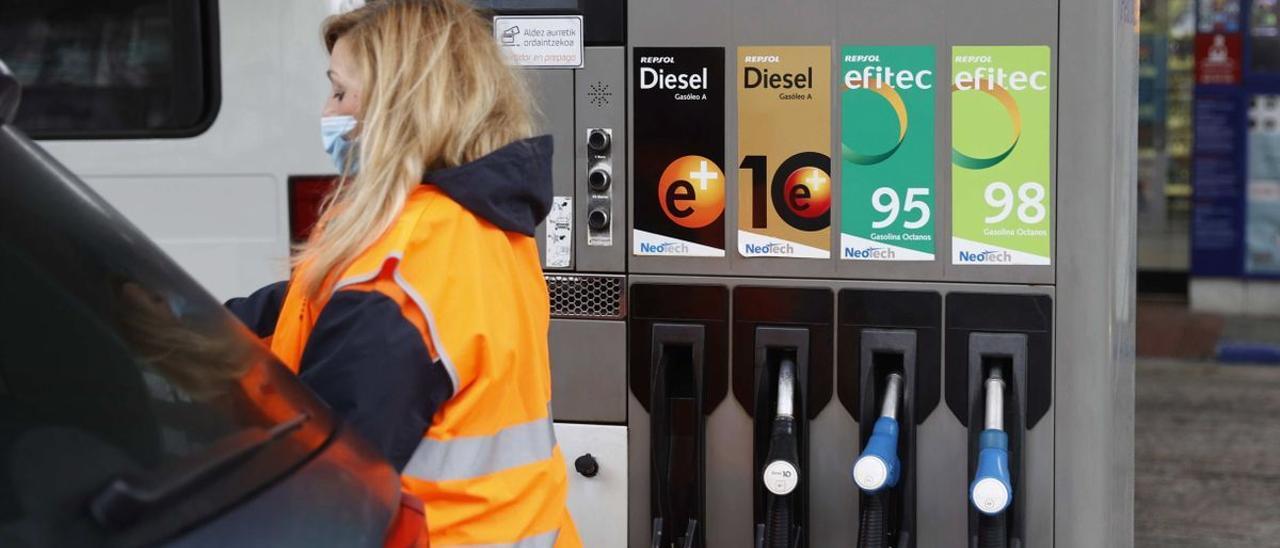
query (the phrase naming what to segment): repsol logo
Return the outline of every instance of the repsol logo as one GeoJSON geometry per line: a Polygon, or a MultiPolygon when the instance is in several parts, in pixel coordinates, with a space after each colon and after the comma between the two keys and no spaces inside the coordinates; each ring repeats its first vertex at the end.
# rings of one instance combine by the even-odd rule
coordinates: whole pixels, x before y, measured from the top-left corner
{"type": "Polygon", "coordinates": [[[993,60],[990,56],[968,55],[958,55],[954,57],[954,61],[960,63],[989,63],[993,60]]]}
{"type": "Polygon", "coordinates": [[[793,245],[775,242],[767,244],[760,244],[744,243],[744,249],[748,255],[792,255],[795,253],[793,245]]]}
{"type": "Polygon", "coordinates": [[[880,55],[844,55],[844,62],[880,62],[880,55]]]}
{"type": "Polygon", "coordinates": [[[674,57],[666,56],[643,56],[639,59],[641,64],[674,64],[674,57]]]}
{"type": "Polygon", "coordinates": [[[747,63],[780,63],[780,57],[775,55],[761,56],[763,55],[746,55],[743,60],[747,63]]]}
{"type": "Polygon", "coordinates": [[[1007,251],[988,250],[988,251],[979,252],[959,251],[959,258],[962,263],[991,263],[995,264],[1006,263],[1012,263],[1013,259],[1012,254],[1007,251]]]}
{"type": "Polygon", "coordinates": [[[688,244],[676,242],[668,242],[660,244],[644,243],[640,243],[640,252],[650,254],[687,254],[689,250],[688,244]]]}
{"type": "Polygon", "coordinates": [[[847,259],[880,260],[892,260],[896,258],[896,254],[893,249],[889,248],[875,247],[867,248],[845,248],[844,252],[847,259]]]}

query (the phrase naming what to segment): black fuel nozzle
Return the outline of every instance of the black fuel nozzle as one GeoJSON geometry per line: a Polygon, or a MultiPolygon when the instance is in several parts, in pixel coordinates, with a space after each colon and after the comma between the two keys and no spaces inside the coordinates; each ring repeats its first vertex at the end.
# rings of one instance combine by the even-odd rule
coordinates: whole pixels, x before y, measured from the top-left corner
{"type": "Polygon", "coordinates": [[[761,478],[766,491],[766,516],[761,540],[756,543],[766,548],[793,548],[799,540],[795,524],[793,493],[800,484],[798,437],[795,413],[796,366],[793,359],[784,357],[779,364],[776,414],[772,425],[768,452],[761,478]]]}

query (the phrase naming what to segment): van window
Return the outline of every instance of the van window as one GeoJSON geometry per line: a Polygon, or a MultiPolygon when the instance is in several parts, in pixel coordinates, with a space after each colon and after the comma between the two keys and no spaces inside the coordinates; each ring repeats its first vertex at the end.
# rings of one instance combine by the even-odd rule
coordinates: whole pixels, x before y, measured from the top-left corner
{"type": "Polygon", "coordinates": [[[22,100],[14,124],[36,138],[78,138],[83,139],[185,137],[199,134],[211,124],[217,109],[219,94],[215,0],[120,0],[89,2],[81,0],[7,0],[0,4],[0,57],[23,86],[22,100]]]}

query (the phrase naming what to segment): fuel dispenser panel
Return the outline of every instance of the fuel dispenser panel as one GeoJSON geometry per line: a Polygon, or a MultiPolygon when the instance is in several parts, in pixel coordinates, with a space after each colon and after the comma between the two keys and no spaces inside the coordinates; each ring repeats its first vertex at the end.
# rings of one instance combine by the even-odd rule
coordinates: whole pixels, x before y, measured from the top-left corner
{"type": "Polygon", "coordinates": [[[626,424],[626,323],[621,321],[556,318],[551,321],[549,330],[552,370],[553,416],[556,420],[579,423],[612,424],[626,424]]]}
{"type": "MultiPolygon", "coordinates": [[[[555,207],[538,234],[553,307],[551,336],[557,419],[585,426],[592,444],[626,431],[626,546],[641,548],[892,546],[898,548],[1105,546],[1131,539],[1131,492],[1119,486],[1132,481],[1132,336],[1131,301],[1133,177],[1132,95],[1137,42],[1131,2],[1104,0],[901,0],[890,2],[727,0],[550,0],[494,3],[498,10],[583,14],[586,36],[582,68],[531,70],[545,131],[555,136],[555,207]]],[[[580,494],[611,483],[587,478],[574,467],[572,507],[580,523],[591,521],[591,545],[622,546],[606,532],[617,507],[580,494]]]]}
{"type": "Polygon", "coordinates": [[[575,266],[579,271],[600,272],[620,272],[625,270],[627,246],[625,221],[629,185],[626,171],[628,142],[624,91],[625,87],[625,47],[586,47],[584,67],[575,71],[576,195],[575,213],[581,228],[574,234],[575,266]]]}
{"type": "Polygon", "coordinates": [[[638,284],[631,288],[630,372],[629,461],[631,465],[629,538],[631,546],[707,547],[707,418],[725,398],[728,391],[728,347],[729,293],[724,286],[638,284]]]}
{"type": "Polygon", "coordinates": [[[751,536],[757,547],[784,548],[809,546],[810,485],[823,479],[810,478],[809,456],[812,448],[821,444],[820,433],[809,427],[810,423],[830,402],[832,391],[833,303],[831,290],[822,288],[736,287],[734,292],[733,347],[733,389],[735,397],[753,420],[752,432],[753,474],[751,536]]]}
{"type": "Polygon", "coordinates": [[[861,452],[852,463],[848,488],[859,490],[856,514],[858,522],[858,546],[863,548],[886,547],[909,548],[918,545],[916,530],[921,521],[917,512],[918,484],[918,428],[939,404],[941,380],[940,362],[942,298],[936,291],[901,291],[842,290],[839,295],[837,390],[840,402],[858,422],[861,452]]]}

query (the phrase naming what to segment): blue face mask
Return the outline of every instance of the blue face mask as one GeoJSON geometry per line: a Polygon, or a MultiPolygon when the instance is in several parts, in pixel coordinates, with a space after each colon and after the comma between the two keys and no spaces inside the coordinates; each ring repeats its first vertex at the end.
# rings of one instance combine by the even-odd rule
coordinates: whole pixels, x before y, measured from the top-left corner
{"type": "MultiPolygon", "coordinates": [[[[357,121],[354,117],[347,115],[340,116],[325,116],[321,118],[321,135],[325,149],[338,171],[342,172],[347,165],[348,158],[353,154],[354,144],[345,136],[357,126],[357,121]]],[[[358,165],[358,158],[351,158],[350,173],[356,173],[358,165]]]]}

